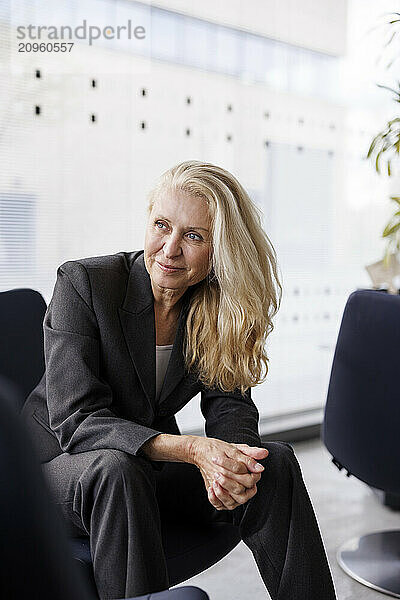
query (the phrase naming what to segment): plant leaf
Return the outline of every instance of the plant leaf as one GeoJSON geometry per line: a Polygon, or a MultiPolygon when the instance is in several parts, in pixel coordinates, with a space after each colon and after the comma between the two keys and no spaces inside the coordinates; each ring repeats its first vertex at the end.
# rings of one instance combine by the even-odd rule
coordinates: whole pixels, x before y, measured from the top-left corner
{"type": "Polygon", "coordinates": [[[383,149],[381,149],[377,154],[375,162],[376,173],[380,174],[379,164],[379,160],[381,155],[383,151],[383,149]]]}
{"type": "Polygon", "coordinates": [[[391,236],[397,231],[400,229],[400,220],[399,222],[393,225],[392,222],[388,223],[384,229],[383,234],[382,232],[382,237],[387,237],[391,236]]]}
{"type": "Polygon", "coordinates": [[[376,84],[378,88],[379,87],[383,89],[386,89],[392,92],[396,95],[397,95],[400,93],[398,92],[392,88],[389,87],[381,84],[376,84]]]}
{"type": "Polygon", "coordinates": [[[394,31],[391,36],[389,40],[385,43],[383,47],[387,47],[392,41],[395,36],[398,32],[396,31],[394,31]]]}
{"type": "Polygon", "coordinates": [[[367,158],[371,158],[370,157],[377,143],[379,138],[380,138],[380,134],[376,135],[378,136],[375,136],[371,143],[367,154],[367,158]]]}

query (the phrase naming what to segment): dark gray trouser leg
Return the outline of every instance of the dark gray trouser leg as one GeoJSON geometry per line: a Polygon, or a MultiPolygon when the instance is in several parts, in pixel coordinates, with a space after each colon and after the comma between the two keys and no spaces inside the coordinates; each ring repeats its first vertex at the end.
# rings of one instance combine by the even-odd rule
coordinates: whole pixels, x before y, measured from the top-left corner
{"type": "Polygon", "coordinates": [[[232,511],[216,511],[209,503],[200,471],[192,465],[183,463],[166,463],[162,472],[155,472],[147,460],[114,450],[99,450],[73,455],[63,454],[42,466],[52,488],[55,499],[76,534],[91,534],[93,551],[96,555],[95,576],[103,599],[128,597],[166,589],[169,585],[160,535],[160,518],[197,518],[206,522],[214,519],[232,521],[239,526],[242,539],[251,550],[262,578],[273,600],[336,600],[331,574],[314,511],[303,480],[299,464],[292,450],[282,442],[267,442],[262,444],[270,451],[268,457],[261,462],[266,467],[257,486],[257,494],[245,504],[232,511]],[[156,481],[156,497],[154,493],[154,477],[156,481]]]}
{"type": "Polygon", "coordinates": [[[43,470],[53,497],[70,527],[72,533],[90,536],[91,550],[95,580],[101,600],[138,596],[167,589],[169,584],[166,562],[162,546],[160,517],[155,491],[154,469],[146,459],[133,456],[118,450],[102,449],[73,455],[65,453],[42,465],[43,470]]]}
{"type": "Polygon", "coordinates": [[[299,464],[293,450],[283,442],[265,442],[261,445],[269,451],[268,458],[258,461],[266,467],[257,486],[257,494],[246,503],[231,511],[232,522],[239,526],[242,539],[252,552],[262,578],[273,600],[335,600],[336,596],[329,566],[316,517],[304,482],[299,464]]]}

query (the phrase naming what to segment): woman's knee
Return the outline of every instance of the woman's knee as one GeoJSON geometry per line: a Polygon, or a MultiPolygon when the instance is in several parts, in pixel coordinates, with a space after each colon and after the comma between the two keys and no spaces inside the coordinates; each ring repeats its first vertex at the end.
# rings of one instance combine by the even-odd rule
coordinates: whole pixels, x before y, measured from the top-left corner
{"type": "Polygon", "coordinates": [[[262,442],[262,447],[268,449],[268,454],[266,458],[258,460],[265,468],[270,470],[276,468],[281,475],[285,472],[290,473],[294,470],[300,470],[300,466],[297,460],[293,447],[289,443],[278,441],[262,442]]]}
{"type": "Polygon", "coordinates": [[[133,455],[118,449],[102,449],[98,454],[91,466],[103,480],[105,479],[113,482],[118,481],[126,481],[133,480],[137,482],[144,479],[148,481],[154,477],[152,468],[150,463],[141,457],[133,455]]]}
{"type": "Polygon", "coordinates": [[[267,449],[269,453],[266,459],[260,460],[268,460],[269,454],[274,454],[279,456],[294,455],[294,449],[289,443],[281,441],[269,441],[261,443],[261,447],[267,449]]]}
{"type": "Polygon", "coordinates": [[[92,513],[95,504],[106,519],[113,504],[124,513],[124,507],[135,505],[146,505],[148,499],[155,498],[155,484],[152,465],[143,458],[115,449],[101,449],[94,452],[93,458],[82,473],[75,488],[72,507],[75,513],[79,516],[87,531],[91,531],[92,513]],[[103,509],[105,502],[107,510],[103,509]]]}

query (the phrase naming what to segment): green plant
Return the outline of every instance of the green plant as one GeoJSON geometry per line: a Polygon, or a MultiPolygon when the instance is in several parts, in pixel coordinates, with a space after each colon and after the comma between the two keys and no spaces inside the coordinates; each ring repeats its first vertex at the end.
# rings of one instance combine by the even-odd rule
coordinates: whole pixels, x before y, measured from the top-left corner
{"type": "MultiPolygon", "coordinates": [[[[388,177],[392,176],[393,170],[393,161],[398,162],[400,157],[400,116],[397,116],[388,122],[385,128],[374,137],[370,145],[366,158],[373,159],[376,172],[380,175],[382,161],[386,161],[386,170],[388,177]]],[[[387,241],[384,258],[385,263],[388,264],[389,258],[391,253],[400,251],[400,196],[390,196],[390,199],[395,203],[394,212],[383,230],[382,235],[387,241]]],[[[389,13],[394,16],[387,24],[389,27],[389,37],[384,46],[385,49],[389,46],[400,32],[400,13],[389,13]]],[[[377,84],[378,87],[386,89],[394,93],[394,101],[400,105],[400,81],[397,81],[398,90],[383,85],[377,84]]],[[[391,67],[393,63],[398,57],[397,56],[386,65],[387,69],[391,67]]]]}

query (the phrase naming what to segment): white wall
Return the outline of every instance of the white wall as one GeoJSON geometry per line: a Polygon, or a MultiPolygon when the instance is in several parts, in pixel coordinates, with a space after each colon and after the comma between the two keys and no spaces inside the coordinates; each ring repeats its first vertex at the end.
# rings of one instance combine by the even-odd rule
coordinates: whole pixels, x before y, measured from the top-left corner
{"type": "MultiPolygon", "coordinates": [[[[338,88],[331,99],[274,89],[265,84],[133,54],[123,49],[101,45],[89,46],[77,43],[68,55],[45,53],[15,54],[15,23],[31,15],[22,9],[12,22],[0,22],[2,43],[0,157],[0,195],[24,198],[32,207],[33,240],[21,229],[19,244],[12,253],[13,265],[0,274],[1,287],[35,287],[50,301],[57,266],[66,260],[143,248],[147,193],[160,173],[177,162],[190,158],[208,160],[233,171],[264,211],[266,229],[276,247],[284,284],[284,298],[270,342],[270,374],[266,383],[253,390],[262,416],[324,405],[334,344],[345,300],[355,287],[370,285],[363,266],[380,258],[384,246],[379,236],[390,208],[385,200],[389,183],[376,175],[364,158],[373,135],[383,124],[387,114],[387,103],[377,104],[374,84],[368,76],[370,68],[363,45],[370,48],[360,26],[364,4],[351,3],[349,26],[355,37],[346,35],[346,2],[298,3],[254,2],[252,12],[245,12],[246,3],[184,3],[185,12],[265,34],[341,56],[347,46],[349,55],[338,60],[338,88]],[[41,106],[41,115],[34,116],[34,105],[41,106]],[[41,79],[34,78],[36,68],[41,70],[41,79]]],[[[179,419],[185,428],[200,423],[197,400],[184,409],[179,419]]],[[[165,7],[182,9],[181,1],[162,2],[165,7]]],[[[128,1],[117,18],[129,16],[128,1]]],[[[99,0],[99,8],[117,6],[99,0]]],[[[80,4],[80,18],[86,14],[82,7],[97,3],[80,4]]],[[[12,4],[15,9],[26,5],[21,1],[12,4]]]]}
{"type": "Polygon", "coordinates": [[[346,44],[346,32],[347,0],[325,0],[321,1],[309,0],[254,0],[247,2],[240,0],[221,0],[217,2],[208,0],[201,2],[194,0],[159,0],[147,3],[214,22],[224,24],[296,45],[335,55],[345,54],[346,44]]]}

